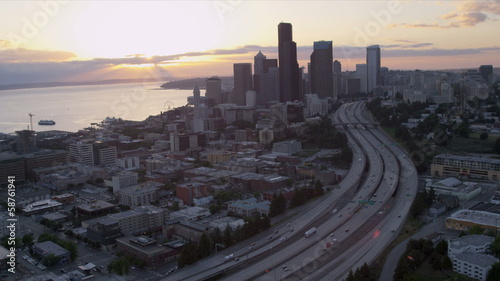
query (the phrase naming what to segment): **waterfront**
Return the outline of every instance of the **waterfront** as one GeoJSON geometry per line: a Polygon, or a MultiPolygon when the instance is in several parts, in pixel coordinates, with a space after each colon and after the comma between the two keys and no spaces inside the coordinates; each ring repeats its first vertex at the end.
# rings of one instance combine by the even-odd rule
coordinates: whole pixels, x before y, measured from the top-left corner
{"type": "Polygon", "coordinates": [[[30,123],[29,113],[33,114],[33,129],[37,131],[60,130],[74,132],[89,126],[93,123],[97,123],[108,117],[113,117],[140,121],[151,115],[156,115],[163,111],[176,107],[186,105],[188,96],[192,95],[192,90],[165,90],[160,88],[161,83],[128,83],[124,84],[90,85],[21,89],[0,91],[0,133],[13,133],[17,130],[27,129],[30,123]],[[38,125],[38,120],[54,120],[57,124],[50,126],[38,125]]]}

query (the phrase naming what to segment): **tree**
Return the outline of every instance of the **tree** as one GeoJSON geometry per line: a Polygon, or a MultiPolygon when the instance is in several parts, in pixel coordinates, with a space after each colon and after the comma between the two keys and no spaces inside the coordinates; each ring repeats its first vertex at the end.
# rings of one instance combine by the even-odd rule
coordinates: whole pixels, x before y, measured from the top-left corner
{"type": "Polygon", "coordinates": [[[217,226],[214,231],[212,235],[212,239],[213,243],[222,243],[223,241],[222,234],[219,228],[217,226]]]}
{"type": "Polygon", "coordinates": [[[223,240],[226,247],[233,245],[233,239],[230,226],[227,223],[226,229],[224,231],[223,236],[223,240]]]}
{"type": "Polygon", "coordinates": [[[205,232],[201,235],[200,240],[198,246],[198,251],[199,257],[200,259],[206,257],[210,255],[211,245],[210,246],[210,241],[207,234],[205,232]]]}
{"type": "Polygon", "coordinates": [[[57,265],[59,261],[59,258],[57,257],[52,253],[46,256],[42,259],[42,264],[48,267],[51,267],[57,265]]]}
{"type": "Polygon", "coordinates": [[[496,257],[500,257],[500,235],[497,235],[491,245],[490,248],[493,253],[496,257]]]}
{"type": "Polygon", "coordinates": [[[210,212],[212,215],[218,213],[222,209],[221,205],[217,204],[210,204],[209,208],[210,212]]]}
{"type": "Polygon", "coordinates": [[[486,281],[491,281],[500,280],[500,262],[499,262],[492,264],[492,267],[488,273],[486,281]]]}
{"type": "Polygon", "coordinates": [[[480,134],[480,140],[487,140],[489,136],[488,133],[483,132],[483,133],[480,134]]]}
{"type": "Polygon", "coordinates": [[[442,269],[445,270],[451,270],[453,266],[453,265],[450,259],[447,255],[446,255],[442,257],[442,263],[441,261],[442,269]]]}
{"type": "Polygon", "coordinates": [[[254,194],[254,198],[259,199],[260,199],[262,195],[261,194],[259,191],[255,191],[254,194]]]}
{"type": "Polygon", "coordinates": [[[440,255],[446,255],[448,250],[448,246],[447,241],[443,240],[441,240],[436,246],[435,251],[440,255]]]}
{"type": "Polygon", "coordinates": [[[178,260],[178,266],[181,267],[191,264],[199,260],[199,258],[197,252],[198,248],[197,245],[192,242],[187,242],[189,243],[185,244],[182,250],[178,260]]]}
{"type": "Polygon", "coordinates": [[[33,235],[34,234],[30,233],[25,235],[22,237],[22,243],[25,245],[30,245],[32,244],[34,239],[33,240],[33,235]]]}

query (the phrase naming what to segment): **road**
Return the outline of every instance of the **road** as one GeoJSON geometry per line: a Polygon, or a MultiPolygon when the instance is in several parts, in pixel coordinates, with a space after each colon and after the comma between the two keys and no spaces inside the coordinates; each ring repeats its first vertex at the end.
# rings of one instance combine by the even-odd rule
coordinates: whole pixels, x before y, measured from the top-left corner
{"type": "MultiPolygon", "coordinates": [[[[350,270],[354,270],[365,262],[370,263],[395,237],[401,227],[415,195],[417,186],[416,174],[413,164],[399,148],[385,145],[392,142],[377,129],[357,125],[346,125],[346,131],[353,154],[353,162],[349,171],[337,189],[318,200],[314,207],[289,221],[290,225],[279,225],[262,235],[255,249],[248,249],[247,245],[240,245],[168,276],[168,280],[205,280],[214,276],[222,275],[224,280],[342,280],[350,270]],[[304,232],[313,227],[317,227],[317,232],[309,238],[304,237],[304,232]],[[225,262],[223,257],[231,253],[240,260],[225,262]],[[331,248],[325,249],[328,242],[334,244],[331,248]],[[272,239],[264,238],[273,235],[272,239]]],[[[343,105],[332,117],[333,123],[362,123],[364,104],[359,103],[343,105]]]]}

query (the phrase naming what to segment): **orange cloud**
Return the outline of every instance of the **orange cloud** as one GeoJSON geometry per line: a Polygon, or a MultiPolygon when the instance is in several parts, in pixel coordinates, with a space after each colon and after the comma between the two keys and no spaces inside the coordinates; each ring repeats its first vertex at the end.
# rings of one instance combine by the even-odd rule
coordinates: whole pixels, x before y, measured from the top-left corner
{"type": "Polygon", "coordinates": [[[500,0],[476,2],[468,2],[462,3],[457,7],[455,11],[449,13],[441,16],[440,19],[448,22],[441,24],[437,22],[430,23],[410,23],[390,24],[389,27],[398,27],[400,26],[408,28],[438,28],[443,29],[454,28],[473,27],[480,23],[484,22],[491,18],[487,15],[489,14],[500,15],[500,0]]]}

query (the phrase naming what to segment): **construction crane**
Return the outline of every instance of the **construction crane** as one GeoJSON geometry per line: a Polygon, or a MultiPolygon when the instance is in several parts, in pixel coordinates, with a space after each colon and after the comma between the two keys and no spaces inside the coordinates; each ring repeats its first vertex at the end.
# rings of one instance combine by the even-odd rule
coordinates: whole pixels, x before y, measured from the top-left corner
{"type": "Polygon", "coordinates": [[[34,116],[36,116],[30,113],[28,114],[30,118],[31,131],[32,129],[33,131],[33,127],[32,118],[34,116]]]}

